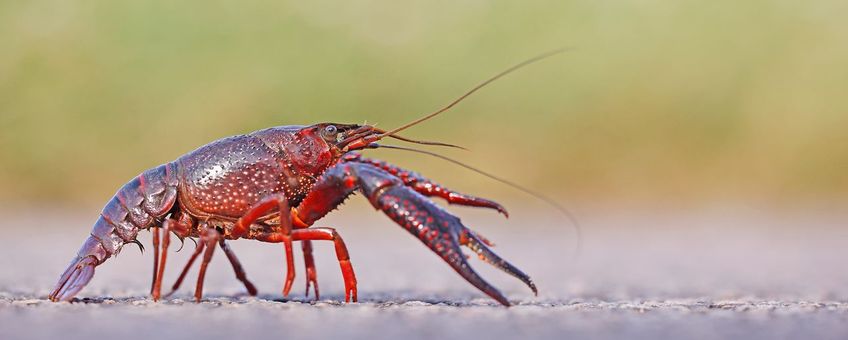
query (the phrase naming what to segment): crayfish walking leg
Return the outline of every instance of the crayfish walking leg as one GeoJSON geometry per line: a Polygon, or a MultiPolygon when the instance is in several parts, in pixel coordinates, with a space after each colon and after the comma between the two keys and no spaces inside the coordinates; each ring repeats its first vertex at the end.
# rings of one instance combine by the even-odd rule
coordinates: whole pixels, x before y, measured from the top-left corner
{"type": "Polygon", "coordinates": [[[252,296],[256,296],[258,292],[254,285],[247,279],[246,274],[241,264],[230,247],[225,241],[223,237],[219,241],[220,246],[229,260],[232,266],[235,273],[237,279],[243,283],[248,291],[248,294],[252,296]]]}
{"type": "Polygon", "coordinates": [[[192,265],[205,248],[206,242],[201,241],[197,243],[195,249],[188,262],[187,262],[178,278],[173,285],[171,290],[166,296],[166,297],[171,295],[178,290],[192,265]]]}
{"type": "Polygon", "coordinates": [[[315,300],[320,300],[319,288],[317,280],[317,271],[315,266],[311,241],[309,240],[302,240],[302,248],[306,274],[306,283],[305,296],[309,296],[310,285],[314,286],[315,300]]]}
{"type": "Polygon", "coordinates": [[[201,232],[201,243],[204,243],[206,248],[198,275],[197,283],[195,291],[195,299],[198,303],[201,300],[206,271],[209,264],[214,253],[215,247],[221,236],[217,229],[206,227],[201,232]]]}
{"type": "Polygon", "coordinates": [[[197,302],[200,302],[202,296],[203,284],[207,267],[214,252],[214,247],[221,237],[219,231],[204,224],[201,227],[200,242],[198,242],[194,252],[185,266],[177,280],[174,284],[171,291],[165,296],[170,296],[179,288],[192,265],[202,252],[204,256],[198,276],[197,286],[195,292],[195,298],[197,302]]]}
{"type": "Polygon", "coordinates": [[[291,210],[287,199],[284,194],[280,193],[269,196],[259,201],[240,218],[235,224],[232,231],[232,236],[236,238],[244,236],[248,236],[251,238],[257,238],[250,234],[250,226],[260,218],[266,215],[277,208],[280,216],[280,222],[278,227],[279,235],[281,238],[279,242],[283,242],[286,255],[287,275],[283,290],[283,295],[288,297],[295,275],[291,235],[292,231],[291,210]]]}
{"type": "MultiPolygon", "coordinates": [[[[310,285],[314,287],[315,295],[315,301],[320,299],[319,289],[317,279],[317,271],[314,260],[312,244],[310,240],[302,240],[302,249],[306,275],[306,283],[305,296],[309,296],[310,285]]],[[[295,229],[309,228],[311,226],[300,220],[296,209],[292,208],[291,212],[292,226],[295,229]]]]}
{"type": "MultiPolygon", "coordinates": [[[[151,284],[150,293],[156,301],[156,284],[158,279],[158,275],[160,243],[160,234],[159,227],[155,226],[151,228],[153,251],[153,276],[151,284]]],[[[166,236],[167,238],[167,231],[166,236]]]]}
{"type": "MultiPolygon", "coordinates": [[[[358,302],[357,287],[357,282],[346,245],[341,237],[334,228],[304,228],[292,230],[290,236],[291,240],[300,241],[322,240],[333,241],[344,281],[346,302],[358,302]]],[[[273,243],[280,242],[286,237],[283,232],[270,232],[258,234],[254,237],[260,241],[273,243]]]]}
{"type": "Polygon", "coordinates": [[[192,265],[199,255],[205,249],[203,261],[198,275],[198,279],[195,294],[195,298],[198,303],[201,300],[206,269],[212,257],[217,242],[225,253],[232,265],[237,279],[243,283],[251,296],[257,295],[257,290],[253,284],[248,280],[242,266],[231,249],[222,236],[216,229],[208,227],[204,225],[201,234],[200,241],[197,245],[194,252],[172,288],[171,292],[167,294],[168,296],[174,293],[178,289],[192,265]]]}
{"type": "Polygon", "coordinates": [[[161,228],[164,233],[161,246],[159,244],[159,227],[153,227],[154,268],[154,277],[151,289],[151,295],[154,301],[158,301],[161,296],[161,289],[167,258],[167,253],[170,243],[170,238],[172,231],[181,240],[189,236],[191,227],[195,221],[189,216],[181,213],[179,219],[169,218],[164,221],[161,228]],[[161,250],[161,259],[159,253],[161,250]]]}
{"type": "MultiPolygon", "coordinates": [[[[204,225],[201,231],[201,240],[168,295],[172,294],[179,288],[187,273],[200,253],[204,251],[204,260],[201,265],[195,296],[198,302],[202,296],[203,279],[207,265],[213,255],[216,242],[219,243],[232,265],[237,278],[245,285],[249,294],[255,296],[257,291],[254,285],[246,278],[246,274],[242,266],[222,235],[215,229],[204,225]]],[[[276,208],[281,212],[287,212],[282,216],[289,216],[290,209],[283,194],[274,194],[258,202],[241,217],[236,222],[233,228],[232,235],[237,238],[250,232],[250,226],[259,218],[276,208]]],[[[288,274],[290,281],[294,278],[291,242],[291,219],[281,218],[281,234],[286,244],[287,258],[288,274]]],[[[284,289],[284,295],[290,290],[290,285],[284,289]]]]}

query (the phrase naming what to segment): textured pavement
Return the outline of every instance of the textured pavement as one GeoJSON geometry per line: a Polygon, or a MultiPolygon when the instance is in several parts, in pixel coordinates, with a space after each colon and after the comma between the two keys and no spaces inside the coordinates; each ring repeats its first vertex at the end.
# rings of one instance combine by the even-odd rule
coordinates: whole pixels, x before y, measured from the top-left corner
{"type": "MultiPolygon", "coordinates": [[[[167,337],[204,339],[261,338],[469,338],[497,339],[524,336],[535,338],[651,338],[848,339],[848,274],[845,269],[848,214],[836,209],[808,208],[790,212],[728,206],[679,210],[623,208],[578,210],[584,231],[583,250],[575,260],[573,234],[568,224],[549,212],[514,209],[509,221],[487,212],[451,207],[467,225],[496,242],[495,251],[532,276],[540,288],[538,298],[519,282],[472,258],[471,264],[490,282],[501,289],[517,305],[505,309],[475,290],[410,235],[367,206],[355,202],[322,223],[338,228],[347,242],[359,282],[360,304],[341,304],[342,281],[331,244],[316,245],[321,298],[317,303],[303,296],[303,269],[300,258],[296,258],[298,272],[292,296],[285,300],[280,293],[284,273],[281,246],[240,240],[231,243],[261,295],[246,297],[222,254],[218,251],[208,274],[205,300],[198,305],[190,301],[195,270],[174,298],[155,304],[146,295],[150,282],[152,257],[149,251],[142,255],[135,246],[127,246],[119,256],[98,267],[93,280],[74,303],[51,303],[44,298],[87,234],[97,211],[58,211],[47,214],[32,210],[4,211],[0,217],[4,246],[0,248],[0,339],[52,338],[75,339],[89,338],[144,339],[167,337]]],[[[194,245],[189,241],[183,251],[171,254],[165,285],[174,280],[194,245]]],[[[149,245],[149,233],[143,232],[142,241],[149,245]]]]}

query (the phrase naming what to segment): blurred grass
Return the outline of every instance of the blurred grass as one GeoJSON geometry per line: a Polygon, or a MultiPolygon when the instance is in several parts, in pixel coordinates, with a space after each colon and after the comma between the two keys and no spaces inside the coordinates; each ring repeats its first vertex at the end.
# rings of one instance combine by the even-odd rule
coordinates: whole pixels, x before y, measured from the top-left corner
{"type": "MultiPolygon", "coordinates": [[[[415,1],[402,3],[376,0],[355,2],[155,1],[136,3],[101,1],[0,1],[0,200],[15,202],[49,201],[100,204],[124,182],[144,169],[163,163],[214,139],[276,125],[367,121],[388,129],[438,108],[476,83],[514,63],[551,48],[570,45],[574,51],[526,69],[494,84],[447,114],[407,132],[410,137],[459,143],[474,150],[469,154],[453,151],[444,152],[547,193],[586,198],[658,197],[667,198],[726,198],[752,195],[771,198],[817,198],[848,194],[848,19],[848,1],[675,1],[548,1],[415,1]]],[[[486,193],[509,189],[445,163],[388,150],[373,153],[467,191],[486,193]]]]}

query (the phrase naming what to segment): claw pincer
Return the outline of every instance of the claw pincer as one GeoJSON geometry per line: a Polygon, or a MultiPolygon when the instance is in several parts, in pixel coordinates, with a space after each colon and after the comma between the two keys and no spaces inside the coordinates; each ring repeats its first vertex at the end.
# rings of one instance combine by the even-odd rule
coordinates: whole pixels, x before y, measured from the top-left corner
{"type": "Polygon", "coordinates": [[[462,224],[459,218],[452,215],[417,192],[403,185],[396,180],[388,179],[375,168],[363,166],[356,171],[362,178],[363,191],[374,207],[383,211],[394,221],[415,236],[445,261],[467,281],[502,304],[509,306],[508,300],[495,288],[483,279],[471,268],[461,250],[460,245],[467,246],[479,254],[481,258],[523,281],[536,293],[536,287],[527,275],[496,255],[474,236],[472,231],[462,224]]]}

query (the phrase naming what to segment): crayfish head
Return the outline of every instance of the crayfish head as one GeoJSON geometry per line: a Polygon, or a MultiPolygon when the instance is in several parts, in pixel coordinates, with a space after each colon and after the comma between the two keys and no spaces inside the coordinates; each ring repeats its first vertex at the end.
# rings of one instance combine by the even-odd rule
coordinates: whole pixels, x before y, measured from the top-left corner
{"type": "Polygon", "coordinates": [[[381,139],[384,131],[369,125],[347,124],[323,123],[315,125],[318,134],[330,145],[334,152],[339,156],[350,151],[354,151],[371,147],[371,144],[381,139]]]}
{"type": "Polygon", "coordinates": [[[318,134],[329,144],[335,156],[340,157],[347,152],[365,149],[372,149],[382,147],[375,142],[387,137],[416,144],[431,145],[465,149],[459,146],[447,143],[412,139],[398,135],[396,132],[388,132],[370,125],[320,123],[310,127],[318,134]]]}

